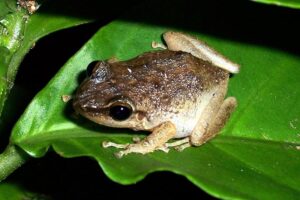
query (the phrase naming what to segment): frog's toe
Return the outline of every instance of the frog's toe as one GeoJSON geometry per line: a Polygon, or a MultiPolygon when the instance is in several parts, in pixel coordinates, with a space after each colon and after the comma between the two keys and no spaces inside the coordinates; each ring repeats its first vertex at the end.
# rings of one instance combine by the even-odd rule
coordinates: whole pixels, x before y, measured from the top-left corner
{"type": "Polygon", "coordinates": [[[152,42],[151,44],[152,48],[158,48],[167,49],[167,47],[163,44],[153,41],[152,42]]]}
{"type": "Polygon", "coordinates": [[[166,146],[169,147],[174,147],[181,146],[183,144],[189,143],[190,142],[190,138],[188,137],[181,139],[174,142],[166,143],[166,146]]]}
{"type": "Polygon", "coordinates": [[[174,149],[178,151],[182,151],[186,148],[190,147],[191,145],[190,141],[190,137],[186,137],[186,138],[181,139],[174,142],[166,143],[165,146],[168,147],[174,147],[174,149]]]}
{"type": "Polygon", "coordinates": [[[132,138],[132,141],[135,143],[139,143],[141,140],[142,139],[136,136],[132,138]]]}
{"type": "Polygon", "coordinates": [[[127,144],[120,144],[108,141],[103,141],[102,144],[103,148],[114,147],[120,149],[124,149],[128,147],[129,146],[128,142],[127,144]]]}
{"type": "Polygon", "coordinates": [[[166,146],[168,145],[164,145],[162,146],[157,148],[156,150],[158,150],[162,151],[166,153],[168,153],[170,149],[166,146]]]}
{"type": "Polygon", "coordinates": [[[174,149],[180,152],[187,148],[193,146],[189,143],[187,143],[174,147],[174,149]]]}
{"type": "Polygon", "coordinates": [[[114,153],[115,157],[120,159],[121,158],[125,155],[124,152],[125,151],[121,151],[114,153]]]}

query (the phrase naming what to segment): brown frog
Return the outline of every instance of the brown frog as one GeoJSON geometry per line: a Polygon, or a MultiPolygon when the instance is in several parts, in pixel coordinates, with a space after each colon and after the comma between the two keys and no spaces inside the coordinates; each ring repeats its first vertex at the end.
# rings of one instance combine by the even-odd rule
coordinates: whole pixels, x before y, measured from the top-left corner
{"type": "Polygon", "coordinates": [[[124,149],[116,154],[117,158],[132,153],[146,154],[158,150],[168,152],[170,147],[174,147],[179,151],[191,146],[199,146],[215,136],[225,124],[237,105],[236,99],[232,96],[225,99],[229,78],[229,73],[236,73],[240,70],[238,65],[228,60],[201,41],[191,36],[176,32],[166,32],[163,36],[168,47],[153,42],[153,46],[165,48],[161,50],[148,52],[130,60],[118,62],[114,60],[93,62],[88,67],[88,76],[78,89],[73,102],[74,109],[83,116],[99,124],[112,127],[152,131],[144,140],[137,139],[131,144],[118,144],[111,142],[103,142],[103,147],[114,147],[124,149]],[[170,143],[166,143],[173,138],[182,138],[170,143]]]}

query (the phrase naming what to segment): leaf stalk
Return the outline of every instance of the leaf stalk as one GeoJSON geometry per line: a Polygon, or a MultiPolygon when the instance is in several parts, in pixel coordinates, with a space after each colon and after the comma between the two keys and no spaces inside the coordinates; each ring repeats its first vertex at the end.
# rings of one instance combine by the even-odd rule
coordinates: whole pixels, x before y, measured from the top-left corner
{"type": "Polygon", "coordinates": [[[0,182],[4,180],[6,178],[13,172],[23,164],[24,164],[29,157],[29,155],[27,154],[22,150],[16,146],[14,145],[9,145],[0,156],[0,182]]]}

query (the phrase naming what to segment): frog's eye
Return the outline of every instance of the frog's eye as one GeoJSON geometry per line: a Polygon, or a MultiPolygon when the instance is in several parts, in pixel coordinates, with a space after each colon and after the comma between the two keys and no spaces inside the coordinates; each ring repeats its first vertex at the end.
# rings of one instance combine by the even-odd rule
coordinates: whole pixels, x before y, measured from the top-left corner
{"type": "Polygon", "coordinates": [[[128,119],[131,116],[132,112],[132,107],[130,105],[126,104],[124,104],[116,103],[111,106],[109,110],[109,114],[114,120],[121,121],[128,119]]]}
{"type": "Polygon", "coordinates": [[[94,61],[92,62],[87,66],[86,73],[89,78],[93,73],[94,69],[97,65],[97,63],[100,61],[94,61]]]}

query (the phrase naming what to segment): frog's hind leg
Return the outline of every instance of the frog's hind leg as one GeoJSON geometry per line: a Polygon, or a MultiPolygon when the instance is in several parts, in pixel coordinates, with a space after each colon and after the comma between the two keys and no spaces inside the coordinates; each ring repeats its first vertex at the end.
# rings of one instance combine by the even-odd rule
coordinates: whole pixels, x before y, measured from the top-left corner
{"type": "Polygon", "coordinates": [[[210,62],[216,66],[226,70],[230,72],[231,73],[238,73],[240,68],[239,65],[229,60],[212,48],[210,47],[204,42],[196,38],[179,32],[174,32],[170,31],[165,33],[164,33],[163,37],[167,44],[169,50],[178,51],[182,51],[190,53],[194,56],[199,58],[210,62]]]}
{"type": "Polygon", "coordinates": [[[191,145],[195,146],[199,146],[203,144],[209,140],[217,135],[224,126],[229,118],[232,112],[235,110],[237,103],[236,99],[233,97],[227,97],[222,104],[219,109],[214,116],[215,117],[206,121],[200,120],[197,125],[195,129],[193,131],[191,135],[190,140],[191,145]],[[207,123],[210,122],[212,123],[207,123]]]}
{"type": "Polygon", "coordinates": [[[154,41],[152,41],[151,46],[151,47],[155,49],[158,48],[167,49],[167,45],[166,47],[164,44],[154,41]]]}
{"type": "MultiPolygon", "coordinates": [[[[187,148],[193,146],[199,146],[210,140],[212,138],[216,136],[224,126],[229,118],[231,114],[234,110],[237,104],[236,100],[234,97],[230,97],[226,99],[225,99],[219,110],[217,111],[215,116],[213,119],[199,120],[197,124],[190,137],[187,138],[189,142],[184,142],[179,145],[175,145],[175,149],[179,151],[182,151],[187,148]],[[211,121],[210,125],[209,123],[208,125],[207,121],[211,121]]],[[[211,111],[209,112],[215,112],[213,111],[209,110],[211,111]]],[[[209,116],[211,115],[206,115],[209,116]]]]}

